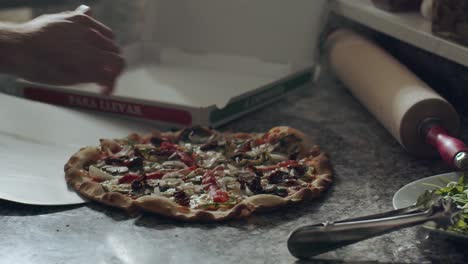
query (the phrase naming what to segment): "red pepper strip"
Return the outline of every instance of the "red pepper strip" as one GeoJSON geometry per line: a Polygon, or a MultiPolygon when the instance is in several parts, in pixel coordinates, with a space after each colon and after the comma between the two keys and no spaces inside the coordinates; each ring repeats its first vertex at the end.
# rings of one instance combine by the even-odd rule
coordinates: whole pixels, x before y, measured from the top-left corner
{"type": "Polygon", "coordinates": [[[203,178],[202,183],[203,184],[209,185],[206,187],[209,188],[212,186],[216,186],[216,188],[218,184],[216,178],[213,176],[209,177],[203,178]]]}
{"type": "Polygon", "coordinates": [[[202,183],[202,184],[207,185],[206,188],[211,190],[213,188],[219,189],[219,185],[214,174],[214,171],[210,170],[207,170],[203,176],[202,183]]]}
{"type": "Polygon", "coordinates": [[[90,176],[90,177],[92,180],[92,181],[100,183],[106,181],[103,179],[94,177],[90,176]]]}
{"type": "Polygon", "coordinates": [[[181,161],[185,164],[190,167],[195,165],[195,161],[187,154],[181,151],[177,151],[177,153],[179,156],[181,161]]]}
{"type": "Polygon", "coordinates": [[[255,167],[258,171],[267,172],[267,171],[271,171],[278,168],[280,166],[274,165],[270,166],[262,167],[255,167]]]}
{"type": "Polygon", "coordinates": [[[224,171],[224,169],[225,169],[223,165],[217,165],[219,166],[215,167],[213,171],[224,171]]]}
{"type": "Polygon", "coordinates": [[[286,167],[299,165],[299,163],[297,161],[293,160],[287,160],[289,161],[285,161],[278,164],[278,166],[282,167],[286,167]]]}
{"type": "Polygon", "coordinates": [[[161,179],[164,175],[164,173],[162,172],[156,171],[158,172],[154,172],[147,174],[146,175],[146,179],[161,179]]]}
{"type": "Polygon", "coordinates": [[[224,203],[228,201],[229,200],[229,196],[227,192],[223,190],[219,189],[219,187],[214,185],[210,185],[212,186],[209,186],[209,192],[210,196],[212,196],[214,202],[219,203],[224,203]]]}
{"type": "Polygon", "coordinates": [[[222,190],[217,190],[213,196],[213,201],[217,203],[224,203],[228,201],[229,200],[229,196],[227,192],[222,190]]]}
{"type": "Polygon", "coordinates": [[[134,174],[128,174],[124,176],[118,180],[119,185],[120,184],[125,183],[131,183],[136,180],[140,179],[140,175],[134,174]]]}
{"type": "Polygon", "coordinates": [[[160,148],[163,149],[168,150],[172,150],[174,151],[178,149],[179,148],[175,145],[169,142],[165,141],[161,143],[160,148]]]}
{"type": "Polygon", "coordinates": [[[223,190],[220,189],[215,177],[214,176],[212,171],[208,171],[208,172],[204,174],[207,175],[207,178],[203,178],[207,185],[208,184],[207,188],[209,191],[210,196],[212,197],[214,202],[219,203],[224,203],[228,201],[229,200],[229,196],[227,192],[223,190]]]}

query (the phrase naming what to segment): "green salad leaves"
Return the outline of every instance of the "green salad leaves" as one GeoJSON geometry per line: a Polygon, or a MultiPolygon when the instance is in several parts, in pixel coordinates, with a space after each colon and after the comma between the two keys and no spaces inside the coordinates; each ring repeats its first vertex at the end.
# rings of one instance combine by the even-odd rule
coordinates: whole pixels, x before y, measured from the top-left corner
{"type": "Polygon", "coordinates": [[[449,198],[453,200],[462,211],[461,216],[457,222],[453,225],[448,228],[449,230],[466,235],[468,235],[468,181],[464,175],[459,178],[457,182],[455,181],[447,181],[446,187],[435,186],[439,189],[436,189],[436,194],[438,194],[445,198],[449,198]]]}

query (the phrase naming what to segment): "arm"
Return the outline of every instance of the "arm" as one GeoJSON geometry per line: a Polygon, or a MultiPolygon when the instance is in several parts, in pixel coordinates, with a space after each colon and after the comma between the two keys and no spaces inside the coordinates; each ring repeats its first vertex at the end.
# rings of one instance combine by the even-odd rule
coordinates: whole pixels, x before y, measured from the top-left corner
{"type": "Polygon", "coordinates": [[[31,81],[57,85],[71,85],[80,83],[93,82],[102,85],[104,93],[110,93],[118,76],[124,68],[124,60],[120,54],[120,50],[113,40],[114,36],[111,30],[99,22],[79,11],[42,16],[23,24],[0,24],[0,72],[12,74],[31,81]]]}

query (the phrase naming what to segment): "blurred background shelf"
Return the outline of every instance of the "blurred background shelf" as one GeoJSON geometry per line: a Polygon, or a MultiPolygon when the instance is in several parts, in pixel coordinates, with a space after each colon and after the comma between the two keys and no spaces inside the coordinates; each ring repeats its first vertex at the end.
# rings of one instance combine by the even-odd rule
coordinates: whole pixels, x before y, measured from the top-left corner
{"type": "Polygon", "coordinates": [[[332,11],[340,15],[388,35],[427,51],[465,66],[468,66],[468,47],[456,43],[436,36],[431,33],[431,22],[423,18],[421,14],[417,12],[409,13],[393,13],[382,10],[375,7],[371,0],[332,0],[332,11]]]}

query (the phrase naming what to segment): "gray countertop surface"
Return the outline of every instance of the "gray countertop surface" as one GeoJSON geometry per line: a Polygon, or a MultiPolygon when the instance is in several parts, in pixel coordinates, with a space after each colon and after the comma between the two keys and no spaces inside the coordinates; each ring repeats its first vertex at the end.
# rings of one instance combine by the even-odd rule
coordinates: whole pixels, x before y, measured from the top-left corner
{"type": "MultiPolygon", "coordinates": [[[[122,212],[93,203],[81,206],[43,207],[21,205],[6,201],[0,201],[0,263],[126,263],[130,264],[163,263],[309,263],[298,261],[288,253],[286,242],[288,234],[296,227],[328,220],[333,220],[370,214],[392,209],[392,195],[402,186],[420,178],[451,171],[438,160],[421,160],[408,155],[383,127],[334,79],[325,77],[311,87],[296,93],[261,110],[237,120],[221,129],[239,131],[264,131],[273,126],[288,125],[304,131],[331,156],[335,172],[335,182],[329,191],[320,199],[303,203],[294,208],[287,208],[267,214],[257,214],[246,220],[217,224],[198,224],[178,222],[152,215],[130,217],[122,212]]],[[[426,232],[422,229],[414,227],[365,241],[316,257],[310,263],[372,263],[376,262],[421,263],[466,263],[466,246],[426,232]]],[[[468,127],[464,121],[464,131],[468,127]]]]}

